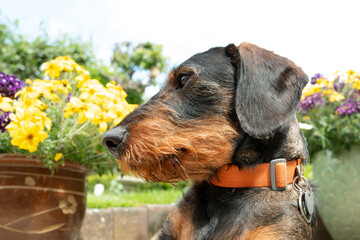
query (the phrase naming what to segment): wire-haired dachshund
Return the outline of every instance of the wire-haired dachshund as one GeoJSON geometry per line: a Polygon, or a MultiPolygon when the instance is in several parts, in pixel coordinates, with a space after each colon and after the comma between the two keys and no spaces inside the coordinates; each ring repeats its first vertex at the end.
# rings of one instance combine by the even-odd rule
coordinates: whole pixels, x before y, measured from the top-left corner
{"type": "Polygon", "coordinates": [[[164,86],[157,94],[126,117],[123,122],[105,135],[103,143],[115,157],[123,172],[130,172],[149,181],[175,182],[185,179],[192,179],[192,186],[172,210],[161,231],[157,234],[156,239],[237,240],[271,239],[282,240],[308,240],[314,238],[316,223],[312,192],[302,175],[301,166],[309,161],[309,157],[306,142],[299,128],[295,113],[304,87],[308,81],[306,74],[290,60],[248,43],[243,43],[238,47],[232,44],[225,47],[217,47],[193,56],[171,71],[164,86]]]}

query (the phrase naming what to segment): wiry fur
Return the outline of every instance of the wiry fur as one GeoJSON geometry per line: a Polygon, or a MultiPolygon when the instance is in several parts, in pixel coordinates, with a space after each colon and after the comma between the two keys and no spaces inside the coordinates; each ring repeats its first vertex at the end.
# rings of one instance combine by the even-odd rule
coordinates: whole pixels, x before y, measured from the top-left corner
{"type": "MultiPolygon", "coordinates": [[[[153,111],[149,110],[146,114],[136,116],[142,119],[129,126],[128,130],[131,137],[127,143],[127,147],[121,153],[119,163],[124,172],[130,171],[135,174],[150,181],[155,181],[176,182],[180,180],[191,179],[195,181],[200,181],[208,179],[213,175],[216,170],[225,164],[231,163],[233,148],[232,142],[238,135],[237,131],[225,119],[217,118],[193,119],[185,121],[179,121],[177,114],[167,106],[159,104],[153,111]]],[[[149,108],[153,108],[150,104],[149,108]]]]}
{"type": "Polygon", "coordinates": [[[172,211],[157,238],[161,240],[220,240],[237,240],[272,239],[309,240],[314,237],[316,222],[315,213],[310,224],[302,217],[297,206],[298,193],[289,184],[285,191],[274,191],[269,188],[241,188],[235,189],[212,186],[209,181],[223,165],[234,164],[241,168],[268,162],[276,158],[285,158],[290,161],[302,158],[304,162],[308,162],[308,153],[305,140],[299,128],[295,115],[296,107],[300,99],[302,89],[309,80],[302,70],[289,60],[251,44],[246,43],[237,47],[231,44],[224,48],[213,48],[203,53],[195,55],[170,72],[166,85],[154,97],[127,116],[121,124],[106,134],[104,142],[117,159],[123,171],[133,173],[147,180],[173,182],[183,179],[193,179],[193,185],[172,211]]]}

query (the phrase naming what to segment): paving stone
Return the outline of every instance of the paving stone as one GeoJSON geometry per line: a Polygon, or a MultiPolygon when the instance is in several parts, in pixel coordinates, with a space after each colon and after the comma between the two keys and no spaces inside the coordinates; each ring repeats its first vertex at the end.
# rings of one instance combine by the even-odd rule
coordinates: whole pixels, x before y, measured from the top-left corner
{"type": "MultiPolygon", "coordinates": [[[[174,205],[143,205],[145,206],[134,208],[120,208],[98,209],[87,209],[86,214],[80,233],[80,240],[142,240],[151,239],[159,230],[166,219],[169,212],[174,205]]],[[[320,219],[319,218],[316,240],[330,240],[331,238],[327,232],[320,219]]]]}
{"type": "Polygon", "coordinates": [[[140,207],[136,208],[113,208],[114,214],[114,240],[146,240],[148,237],[148,215],[146,207],[140,207]]]}
{"type": "Polygon", "coordinates": [[[171,209],[174,205],[145,205],[143,206],[147,208],[148,214],[148,239],[151,239],[161,228],[169,213],[171,209]]]}
{"type": "Polygon", "coordinates": [[[110,209],[87,209],[86,212],[85,218],[80,231],[80,240],[114,240],[114,216],[113,211],[110,207],[110,209]]]}

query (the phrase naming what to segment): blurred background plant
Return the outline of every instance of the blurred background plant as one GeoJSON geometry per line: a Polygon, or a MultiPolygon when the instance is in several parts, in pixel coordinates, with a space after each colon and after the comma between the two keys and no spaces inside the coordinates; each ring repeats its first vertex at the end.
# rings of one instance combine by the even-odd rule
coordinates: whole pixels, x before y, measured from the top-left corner
{"type": "Polygon", "coordinates": [[[79,39],[70,37],[66,34],[59,35],[55,40],[51,41],[46,31],[43,28],[42,34],[34,39],[30,39],[26,35],[18,34],[18,21],[13,22],[7,21],[0,24],[0,71],[17,75],[23,81],[28,78],[34,79],[41,78],[43,74],[40,69],[41,65],[46,62],[59,56],[69,56],[80,65],[88,66],[95,63],[96,59],[92,49],[92,44],[89,42],[83,42],[79,39]]]}
{"type": "Polygon", "coordinates": [[[126,100],[130,103],[135,104],[139,104],[144,100],[143,95],[146,87],[157,84],[156,77],[168,70],[168,58],[164,57],[162,46],[148,42],[136,44],[128,42],[118,43],[114,44],[113,55],[111,61],[107,64],[100,60],[96,59],[91,42],[85,42],[78,38],[71,37],[67,34],[61,34],[56,39],[51,40],[45,29],[40,26],[42,32],[39,36],[32,39],[25,35],[18,33],[18,21],[11,22],[7,20],[3,20],[0,24],[0,72],[17,75],[20,80],[42,78],[41,68],[42,64],[59,56],[68,56],[88,70],[93,78],[97,79],[104,85],[109,82],[114,81],[122,86],[128,95],[126,100]]]}
{"type": "Polygon", "coordinates": [[[360,73],[351,70],[345,73],[336,72],[332,78],[327,78],[317,73],[311,80],[311,85],[305,88],[298,109],[298,118],[302,123],[306,123],[310,125],[310,129],[303,131],[308,143],[309,152],[313,155],[322,150],[328,149],[336,154],[344,150],[348,150],[353,146],[360,146],[360,73]]]}

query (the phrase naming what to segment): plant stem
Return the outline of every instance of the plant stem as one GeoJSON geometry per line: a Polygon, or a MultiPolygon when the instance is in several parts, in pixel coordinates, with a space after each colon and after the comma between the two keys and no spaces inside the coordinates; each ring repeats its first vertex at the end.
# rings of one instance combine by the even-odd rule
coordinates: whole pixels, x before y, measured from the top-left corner
{"type": "Polygon", "coordinates": [[[59,124],[58,124],[60,133],[59,131],[58,145],[56,149],[56,153],[57,152],[62,148],[62,144],[64,141],[63,136],[64,138],[64,133],[66,129],[67,125],[69,121],[69,117],[68,119],[67,117],[64,123],[64,116],[63,111],[65,100],[66,102],[67,95],[63,94],[59,102],[58,100],[59,114],[59,124]]]}

